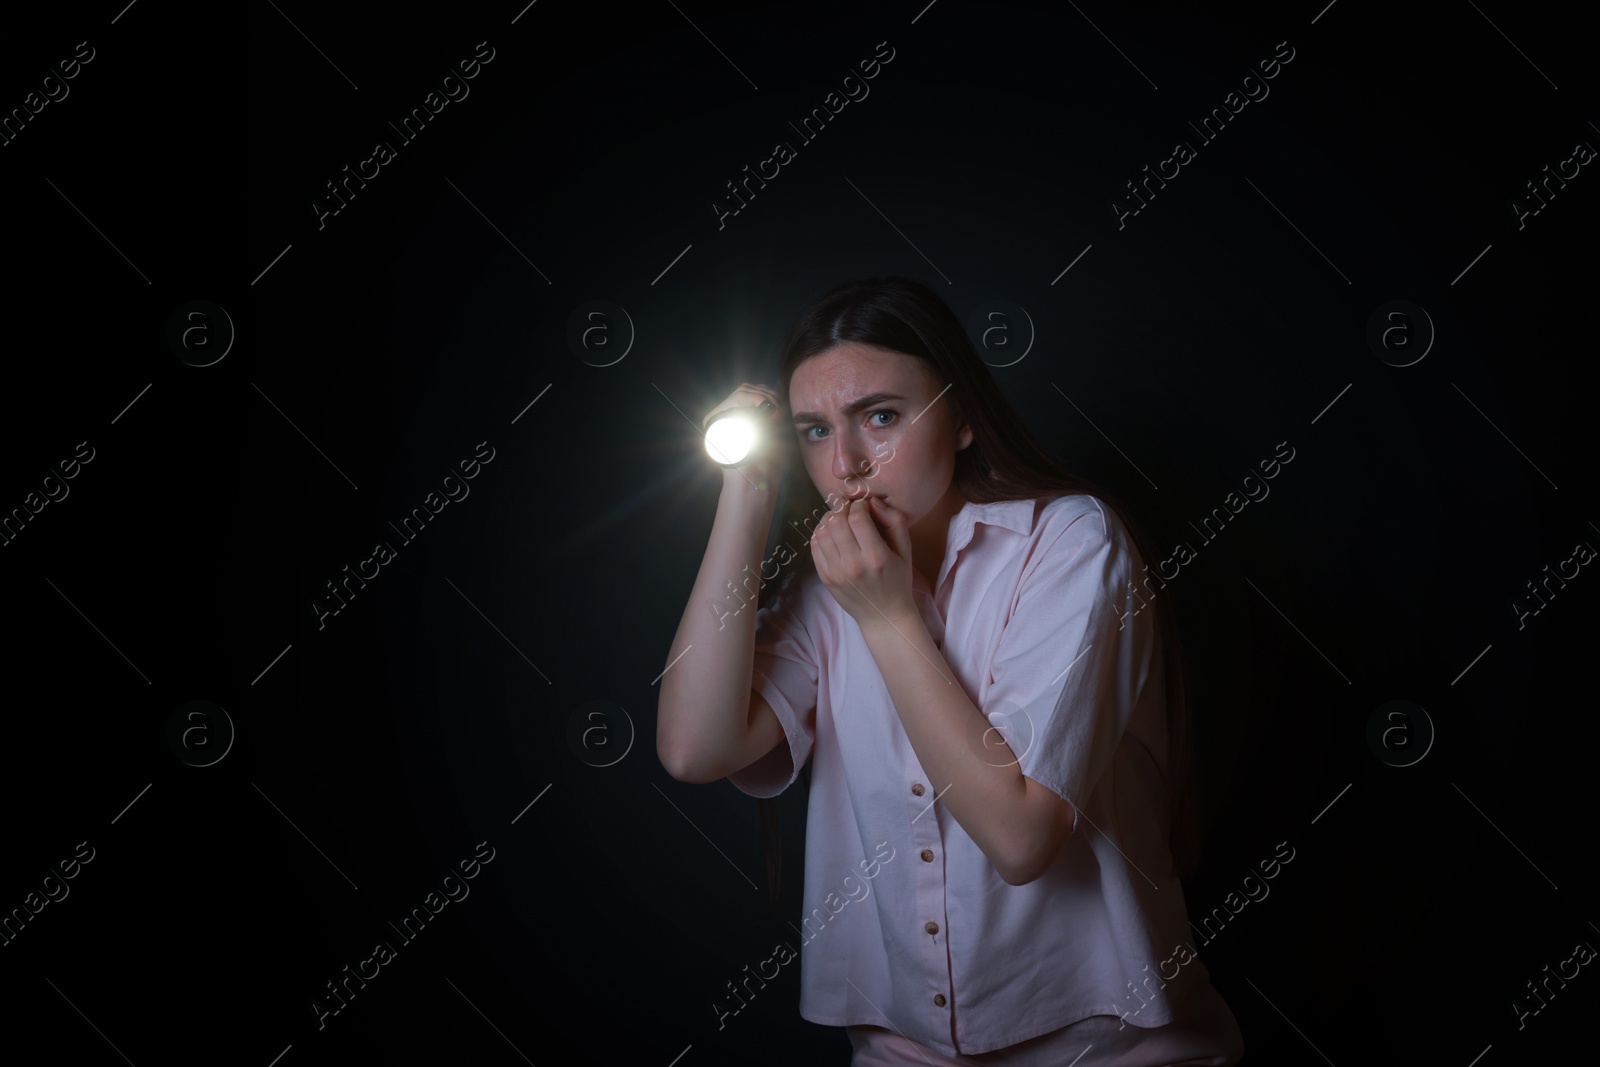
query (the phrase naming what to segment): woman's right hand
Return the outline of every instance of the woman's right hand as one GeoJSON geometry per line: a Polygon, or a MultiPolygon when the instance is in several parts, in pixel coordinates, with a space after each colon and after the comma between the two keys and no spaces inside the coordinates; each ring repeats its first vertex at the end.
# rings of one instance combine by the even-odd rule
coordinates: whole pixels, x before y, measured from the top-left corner
{"type": "Polygon", "coordinates": [[[782,405],[777,390],[767,385],[744,383],[708,412],[702,420],[701,427],[703,432],[715,416],[729,409],[757,408],[757,416],[766,418],[766,443],[755,455],[737,468],[723,468],[725,484],[743,485],[748,482],[757,488],[775,490],[787,467],[786,435],[791,433],[788,411],[782,405]],[[763,403],[771,404],[770,408],[760,408],[763,403]]]}

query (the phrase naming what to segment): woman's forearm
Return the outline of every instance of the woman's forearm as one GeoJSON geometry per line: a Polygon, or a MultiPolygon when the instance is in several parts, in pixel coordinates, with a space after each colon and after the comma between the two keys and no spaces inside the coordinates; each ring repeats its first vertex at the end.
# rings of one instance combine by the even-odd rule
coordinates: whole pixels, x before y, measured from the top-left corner
{"type": "Polygon", "coordinates": [[[861,627],[918,761],[931,779],[929,802],[942,803],[1009,884],[1023,884],[1036,874],[1042,851],[1059,844],[1058,821],[1052,818],[1061,799],[1031,791],[1013,753],[961,687],[919,614],[905,613],[873,620],[861,627]]]}
{"type": "Polygon", "coordinates": [[[657,753],[664,767],[677,779],[695,781],[717,778],[747,732],[752,678],[756,608],[755,593],[740,585],[742,575],[758,572],[775,505],[775,493],[757,488],[740,476],[725,479],[706,551],[683,616],[668,653],[658,701],[657,753]]]}

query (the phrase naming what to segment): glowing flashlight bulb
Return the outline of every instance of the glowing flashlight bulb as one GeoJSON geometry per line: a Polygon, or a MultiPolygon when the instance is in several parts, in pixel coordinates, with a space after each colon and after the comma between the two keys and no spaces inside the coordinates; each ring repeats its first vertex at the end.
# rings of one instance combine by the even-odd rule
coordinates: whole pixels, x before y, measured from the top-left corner
{"type": "Polygon", "coordinates": [[[706,449],[711,458],[720,464],[731,465],[742,463],[749,454],[758,437],[757,428],[748,415],[722,415],[712,422],[706,433],[706,449]]]}
{"type": "Polygon", "coordinates": [[[757,450],[763,446],[763,439],[768,435],[764,413],[777,409],[773,402],[763,399],[758,407],[729,409],[718,415],[705,430],[706,449],[711,458],[724,467],[736,467],[741,465],[757,450]]]}

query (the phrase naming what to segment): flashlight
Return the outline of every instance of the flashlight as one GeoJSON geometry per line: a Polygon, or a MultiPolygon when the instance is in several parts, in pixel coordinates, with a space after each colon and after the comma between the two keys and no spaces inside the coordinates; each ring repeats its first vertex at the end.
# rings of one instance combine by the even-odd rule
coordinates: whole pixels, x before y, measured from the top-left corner
{"type": "Polygon", "coordinates": [[[759,407],[731,409],[718,414],[710,423],[705,434],[706,449],[711,458],[725,468],[738,468],[759,448],[766,436],[765,417],[760,413],[774,408],[772,402],[763,400],[759,407]]]}

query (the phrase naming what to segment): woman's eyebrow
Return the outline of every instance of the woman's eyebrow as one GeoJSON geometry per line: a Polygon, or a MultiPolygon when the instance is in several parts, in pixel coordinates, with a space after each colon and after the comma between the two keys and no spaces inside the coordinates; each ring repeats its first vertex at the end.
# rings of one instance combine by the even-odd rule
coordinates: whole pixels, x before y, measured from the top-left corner
{"type": "MultiPolygon", "coordinates": [[[[841,413],[847,417],[867,408],[891,400],[906,400],[904,396],[880,391],[859,398],[847,404],[841,413]]],[[[820,422],[827,422],[826,417],[816,412],[796,412],[791,419],[793,424],[820,422]]]]}

